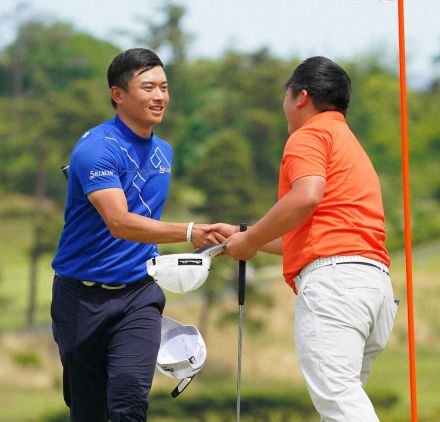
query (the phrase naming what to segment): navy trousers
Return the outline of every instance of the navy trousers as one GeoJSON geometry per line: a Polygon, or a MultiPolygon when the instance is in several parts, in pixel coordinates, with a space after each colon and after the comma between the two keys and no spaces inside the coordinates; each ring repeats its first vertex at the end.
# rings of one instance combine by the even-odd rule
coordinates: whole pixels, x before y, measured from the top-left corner
{"type": "Polygon", "coordinates": [[[159,286],[154,282],[140,283],[117,290],[106,290],[98,286],[88,287],[79,282],[66,280],[55,275],[53,285],[53,293],[51,309],[53,336],[58,345],[63,369],[63,385],[64,399],[70,410],[71,422],[145,422],[147,418],[148,398],[152,383],[161,335],[161,316],[165,303],[165,297],[159,286]]]}

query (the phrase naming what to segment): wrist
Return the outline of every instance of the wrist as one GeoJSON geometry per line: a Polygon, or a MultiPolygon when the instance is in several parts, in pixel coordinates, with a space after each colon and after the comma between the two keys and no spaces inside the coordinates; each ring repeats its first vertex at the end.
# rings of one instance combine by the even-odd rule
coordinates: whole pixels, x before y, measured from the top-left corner
{"type": "Polygon", "coordinates": [[[264,243],[263,241],[262,243],[257,229],[255,229],[255,226],[251,226],[244,232],[246,242],[251,246],[255,248],[255,249],[259,249],[264,243]]]}
{"type": "Polygon", "coordinates": [[[188,242],[192,242],[192,233],[193,227],[195,223],[193,222],[189,222],[186,231],[186,241],[188,242]]]}

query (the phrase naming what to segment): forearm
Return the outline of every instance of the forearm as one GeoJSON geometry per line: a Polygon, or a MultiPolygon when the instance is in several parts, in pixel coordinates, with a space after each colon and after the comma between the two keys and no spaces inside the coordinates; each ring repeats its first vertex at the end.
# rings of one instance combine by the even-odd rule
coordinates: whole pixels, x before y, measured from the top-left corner
{"type": "MultiPolygon", "coordinates": [[[[111,233],[114,237],[137,242],[150,243],[169,243],[182,242],[186,240],[186,236],[188,223],[178,223],[164,222],[149,218],[144,216],[129,212],[124,192],[120,189],[107,189],[94,192],[88,195],[88,198],[101,216],[111,233]]],[[[202,225],[194,225],[192,232],[192,239],[199,245],[202,235],[203,229],[202,225]]]]}
{"type": "Polygon", "coordinates": [[[173,243],[186,241],[186,235],[188,223],[182,223],[164,222],[156,220],[132,213],[127,212],[107,222],[109,229],[114,237],[136,242],[151,243],[173,243]]]}
{"type": "Polygon", "coordinates": [[[317,207],[322,199],[325,187],[325,179],[319,176],[309,176],[298,180],[292,185],[292,189],[285,195],[270,209],[268,213],[264,216],[254,225],[248,229],[247,235],[251,243],[259,249],[265,245],[280,237],[293,229],[303,222],[317,207]]]}
{"type": "Polygon", "coordinates": [[[280,237],[266,244],[259,248],[259,251],[271,254],[278,255],[282,255],[282,238],[280,237]]]}
{"type": "Polygon", "coordinates": [[[270,209],[268,213],[264,216],[254,225],[248,229],[247,235],[251,243],[259,249],[269,246],[269,248],[276,245],[271,243],[286,233],[290,231],[306,219],[313,211],[316,208],[314,204],[298,200],[297,202],[295,196],[292,192],[290,192],[282,198],[270,209]]]}

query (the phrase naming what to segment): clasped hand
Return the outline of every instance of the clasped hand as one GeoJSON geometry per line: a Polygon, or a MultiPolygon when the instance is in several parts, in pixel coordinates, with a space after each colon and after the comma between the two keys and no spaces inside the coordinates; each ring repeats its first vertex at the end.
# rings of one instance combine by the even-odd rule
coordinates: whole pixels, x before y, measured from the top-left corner
{"type": "Polygon", "coordinates": [[[247,232],[240,232],[239,227],[224,223],[218,223],[209,225],[211,233],[215,233],[214,237],[219,240],[219,243],[226,243],[225,254],[230,256],[236,260],[248,260],[254,257],[257,252],[257,248],[252,245],[247,232]]]}

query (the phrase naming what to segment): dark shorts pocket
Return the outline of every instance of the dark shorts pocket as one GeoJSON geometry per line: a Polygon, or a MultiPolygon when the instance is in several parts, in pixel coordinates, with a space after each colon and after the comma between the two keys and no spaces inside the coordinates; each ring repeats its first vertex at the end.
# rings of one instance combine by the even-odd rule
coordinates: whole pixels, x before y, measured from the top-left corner
{"type": "Polygon", "coordinates": [[[74,322],[77,320],[80,301],[80,296],[81,290],[80,286],[75,285],[75,282],[61,279],[55,275],[52,288],[52,299],[50,311],[53,322],[74,322]]]}

